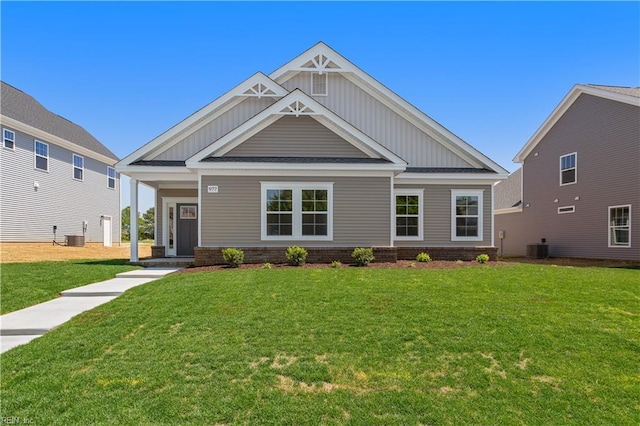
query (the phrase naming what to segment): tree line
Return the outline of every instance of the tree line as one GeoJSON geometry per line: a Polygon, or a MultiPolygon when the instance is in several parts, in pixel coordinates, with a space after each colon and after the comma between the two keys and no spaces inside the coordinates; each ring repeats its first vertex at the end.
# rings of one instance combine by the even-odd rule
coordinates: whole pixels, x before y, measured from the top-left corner
{"type": "MultiPolygon", "coordinates": [[[[138,239],[143,240],[154,239],[155,213],[154,207],[150,207],[146,212],[141,214],[138,211],[138,239]]],[[[130,205],[121,210],[121,236],[123,241],[130,241],[130,218],[131,212],[130,205]]]]}

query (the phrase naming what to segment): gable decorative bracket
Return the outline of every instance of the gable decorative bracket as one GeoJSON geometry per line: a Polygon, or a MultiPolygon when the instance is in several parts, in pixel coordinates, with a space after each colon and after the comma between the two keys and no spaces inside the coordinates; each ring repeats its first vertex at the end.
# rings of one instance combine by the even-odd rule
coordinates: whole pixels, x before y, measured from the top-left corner
{"type": "Polygon", "coordinates": [[[311,58],[312,59],[303,64],[300,68],[306,70],[311,71],[315,71],[322,75],[324,71],[325,72],[331,72],[340,71],[343,69],[323,53],[319,53],[311,58]]]}
{"type": "Polygon", "coordinates": [[[306,105],[302,102],[298,100],[296,100],[278,112],[282,115],[294,115],[298,117],[301,115],[314,115],[316,112],[311,108],[306,105]]]}
{"type": "Polygon", "coordinates": [[[256,97],[260,98],[265,97],[279,97],[281,96],[272,89],[263,83],[259,82],[254,85],[242,93],[243,96],[256,97]]]}

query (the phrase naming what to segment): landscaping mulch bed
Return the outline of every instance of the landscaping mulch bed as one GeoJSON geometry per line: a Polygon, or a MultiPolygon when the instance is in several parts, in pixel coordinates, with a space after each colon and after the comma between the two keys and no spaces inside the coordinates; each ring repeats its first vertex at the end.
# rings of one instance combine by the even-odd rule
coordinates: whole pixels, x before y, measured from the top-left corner
{"type": "MultiPolygon", "coordinates": [[[[395,263],[371,263],[367,268],[386,269],[421,269],[433,270],[481,267],[503,267],[523,263],[572,267],[629,268],[640,269],[640,262],[616,260],[561,258],[533,259],[522,258],[508,258],[481,264],[475,261],[439,261],[423,262],[400,260],[395,263]]],[[[301,266],[293,266],[285,264],[269,264],[272,269],[292,268],[319,269],[333,268],[330,263],[305,264],[301,266]]],[[[225,265],[217,265],[213,266],[193,267],[182,269],[176,273],[188,273],[225,270],[235,269],[225,265]]],[[[237,269],[266,269],[263,264],[242,264],[237,269]]],[[[354,265],[342,264],[337,268],[358,268],[354,265]]]]}

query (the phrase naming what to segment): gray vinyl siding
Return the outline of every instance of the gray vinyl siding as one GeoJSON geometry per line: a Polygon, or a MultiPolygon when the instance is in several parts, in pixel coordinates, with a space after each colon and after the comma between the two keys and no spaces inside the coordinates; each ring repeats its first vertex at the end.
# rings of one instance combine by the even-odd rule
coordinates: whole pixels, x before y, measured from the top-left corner
{"type": "MultiPolygon", "coordinates": [[[[365,91],[344,77],[333,73],[328,74],[328,96],[314,96],[315,100],[322,104],[409,163],[409,167],[473,167],[464,160],[396,113],[391,110],[365,91]]],[[[311,78],[309,72],[301,72],[282,84],[288,91],[298,88],[310,95],[311,91],[311,78]]]]}
{"type": "Polygon", "coordinates": [[[181,139],[181,141],[164,151],[159,153],[153,153],[144,158],[147,160],[186,160],[215,141],[274,103],[278,99],[268,98],[262,98],[260,99],[251,97],[246,99],[201,128],[194,132],[188,130],[177,137],[181,139]]]}
{"type": "Polygon", "coordinates": [[[434,246],[441,247],[476,247],[491,246],[491,186],[484,185],[396,185],[394,189],[423,189],[423,241],[395,241],[395,245],[399,247],[434,246]],[[451,241],[451,219],[452,215],[451,206],[452,189],[483,190],[483,241],[451,241]]]}
{"type": "Polygon", "coordinates": [[[156,199],[155,200],[156,224],[156,245],[164,245],[168,244],[164,241],[163,216],[163,197],[186,197],[197,198],[198,196],[197,189],[157,189],[155,192],[156,199]]]}
{"type": "Polygon", "coordinates": [[[523,167],[523,213],[496,215],[496,230],[505,229],[507,233],[504,244],[509,240],[507,256],[523,253],[523,245],[540,242],[540,238],[546,238],[551,256],[570,257],[627,259],[640,259],[640,159],[640,111],[639,107],[582,93],[525,160],[523,167]],[[631,205],[631,248],[608,248],[608,206],[631,205]],[[564,186],[559,186],[559,157],[573,152],[577,152],[577,183],[564,186]],[[575,213],[558,215],[558,207],[575,205],[575,213]]]}
{"type": "Polygon", "coordinates": [[[391,177],[295,177],[215,176],[204,176],[202,180],[201,233],[203,246],[222,247],[240,247],[244,246],[263,247],[286,247],[295,243],[306,247],[390,246],[390,207],[391,177]],[[333,241],[261,241],[261,182],[333,182],[333,241]],[[207,194],[206,189],[207,185],[217,185],[220,189],[218,194],[207,194]]]}
{"type": "Polygon", "coordinates": [[[73,167],[72,156],[73,152],[40,138],[38,140],[49,144],[49,172],[34,169],[34,137],[5,126],[1,126],[15,132],[15,151],[0,148],[0,173],[1,203],[0,234],[3,242],[41,242],[53,240],[53,225],[57,226],[57,241],[64,241],[64,235],[82,235],[82,220],[88,221],[88,231],[85,236],[87,242],[103,242],[101,215],[111,216],[112,230],[112,243],[120,242],[120,213],[119,200],[120,182],[118,173],[116,177],[116,189],[107,189],[107,165],[84,155],[84,182],[73,180],[73,167]],[[38,182],[40,188],[34,189],[34,182],[38,182]]]}
{"type": "Polygon", "coordinates": [[[284,157],[288,156],[303,157],[342,157],[363,158],[368,156],[311,117],[307,116],[284,116],[269,126],[227,153],[226,156],[257,156],[284,157]]]}

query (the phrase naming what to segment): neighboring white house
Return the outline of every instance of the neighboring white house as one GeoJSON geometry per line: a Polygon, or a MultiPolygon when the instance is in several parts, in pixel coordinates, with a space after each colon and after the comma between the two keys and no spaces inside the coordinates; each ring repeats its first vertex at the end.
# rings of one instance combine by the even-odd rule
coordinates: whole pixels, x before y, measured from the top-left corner
{"type": "Polygon", "coordinates": [[[120,241],[120,192],[119,176],[114,167],[118,159],[114,154],[84,129],[76,124],[49,111],[31,96],[8,84],[1,82],[1,97],[0,122],[2,134],[2,146],[0,152],[0,240],[4,242],[36,242],[53,241],[55,231],[57,240],[64,243],[65,235],[85,236],[85,242],[101,242],[107,246],[120,241]]]}
{"type": "MultiPolygon", "coordinates": [[[[507,176],[507,171],[384,86],[328,46],[320,42],[269,75],[257,73],[175,126],[168,123],[169,130],[117,163],[117,170],[131,177],[132,217],[136,215],[138,181],[156,189],[156,254],[163,256],[195,255],[195,264],[221,263],[220,250],[225,247],[242,247],[247,261],[282,261],[285,247],[295,244],[307,248],[313,261],[349,260],[353,247],[374,247],[378,260],[413,258],[419,251],[427,251],[435,258],[468,258],[482,252],[496,254],[493,239],[493,184],[507,176]]],[[[132,224],[132,260],[137,260],[135,220],[132,224]]]]}

